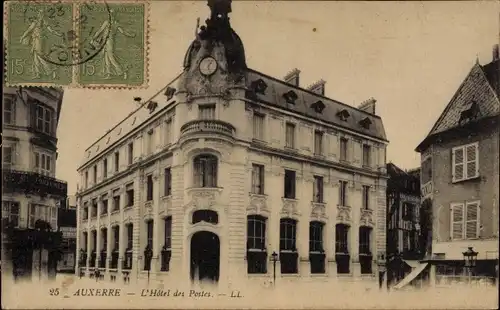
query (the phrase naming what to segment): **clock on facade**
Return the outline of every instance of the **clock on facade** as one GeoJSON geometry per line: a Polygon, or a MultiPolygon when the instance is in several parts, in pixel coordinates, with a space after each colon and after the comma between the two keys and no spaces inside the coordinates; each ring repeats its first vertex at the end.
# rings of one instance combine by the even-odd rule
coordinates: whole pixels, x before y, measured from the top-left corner
{"type": "Polygon", "coordinates": [[[218,66],[217,62],[214,58],[210,57],[207,57],[201,60],[199,67],[202,74],[207,76],[212,74],[217,70],[217,66],[218,66]]]}

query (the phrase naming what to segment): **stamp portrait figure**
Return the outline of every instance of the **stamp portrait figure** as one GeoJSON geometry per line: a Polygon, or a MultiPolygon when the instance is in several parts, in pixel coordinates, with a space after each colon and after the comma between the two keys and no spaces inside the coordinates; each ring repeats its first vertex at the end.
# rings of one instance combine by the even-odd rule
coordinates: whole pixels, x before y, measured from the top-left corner
{"type": "Polygon", "coordinates": [[[62,33],[52,28],[47,22],[44,17],[43,9],[39,9],[36,16],[30,18],[31,22],[20,38],[20,43],[26,45],[31,45],[30,52],[32,59],[32,66],[33,74],[32,79],[38,79],[42,77],[42,75],[51,76],[53,80],[57,78],[56,68],[46,60],[42,56],[44,52],[44,42],[47,38],[46,31],[59,37],[63,37],[62,33]]]}
{"type": "Polygon", "coordinates": [[[103,65],[101,74],[105,79],[109,79],[113,76],[122,76],[126,81],[127,77],[127,67],[124,68],[119,61],[120,58],[115,54],[115,42],[119,33],[127,37],[133,38],[135,37],[135,33],[127,31],[119,22],[116,17],[116,11],[110,9],[110,19],[103,22],[101,26],[91,39],[94,41],[101,42],[106,39],[106,41],[104,45],[102,59],[103,57],[103,65]]]}

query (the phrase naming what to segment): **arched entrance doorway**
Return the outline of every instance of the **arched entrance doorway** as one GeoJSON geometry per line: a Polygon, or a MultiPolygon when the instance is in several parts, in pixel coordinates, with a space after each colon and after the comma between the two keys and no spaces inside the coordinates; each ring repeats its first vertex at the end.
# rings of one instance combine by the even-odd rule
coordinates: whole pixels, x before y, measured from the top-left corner
{"type": "Polygon", "coordinates": [[[191,262],[190,271],[191,281],[200,280],[217,282],[219,278],[220,262],[220,244],[219,237],[214,233],[206,231],[201,231],[193,234],[191,241],[191,262]]]}

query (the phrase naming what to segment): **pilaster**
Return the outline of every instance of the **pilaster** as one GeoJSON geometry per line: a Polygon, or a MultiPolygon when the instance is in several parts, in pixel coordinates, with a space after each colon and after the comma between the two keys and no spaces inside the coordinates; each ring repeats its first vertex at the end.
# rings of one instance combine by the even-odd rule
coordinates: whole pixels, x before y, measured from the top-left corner
{"type": "Polygon", "coordinates": [[[125,258],[124,254],[126,247],[126,233],[124,219],[124,210],[126,202],[126,198],[125,187],[123,184],[120,189],[120,206],[119,210],[120,214],[119,231],[119,247],[118,270],[120,275],[123,268],[123,262],[125,258]]]}
{"type": "MultiPolygon", "coordinates": [[[[156,164],[156,171],[153,178],[154,182],[154,190],[157,189],[154,193],[153,210],[154,217],[153,220],[153,255],[151,265],[151,272],[160,272],[160,263],[159,256],[161,248],[161,239],[160,232],[161,222],[159,214],[159,209],[162,202],[161,198],[162,186],[162,181],[165,172],[160,170],[160,160],[156,164]]],[[[163,125],[156,128],[162,128],[161,132],[163,133],[163,125]]]]}

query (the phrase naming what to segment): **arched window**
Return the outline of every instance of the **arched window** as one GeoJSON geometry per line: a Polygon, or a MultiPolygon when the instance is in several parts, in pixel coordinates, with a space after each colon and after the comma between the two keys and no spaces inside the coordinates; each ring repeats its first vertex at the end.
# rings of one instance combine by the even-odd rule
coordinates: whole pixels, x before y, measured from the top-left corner
{"type": "Polygon", "coordinates": [[[105,268],[106,264],[107,254],[107,244],[108,240],[107,235],[107,228],[102,228],[101,231],[101,242],[102,242],[100,251],[99,268],[105,268]]]}
{"type": "Polygon", "coordinates": [[[310,263],[311,273],[325,273],[325,257],[323,243],[323,230],[324,224],[320,222],[316,221],[311,221],[309,227],[309,257],[310,263]]]}
{"type": "Polygon", "coordinates": [[[207,154],[199,155],[194,159],[194,174],[193,178],[195,187],[217,187],[217,178],[218,164],[218,160],[216,156],[207,154]]]}
{"type": "Polygon", "coordinates": [[[161,271],[169,271],[169,266],[171,256],[172,224],[172,218],[173,217],[169,216],[164,219],[164,244],[162,248],[161,255],[161,271]]]}
{"type": "Polygon", "coordinates": [[[372,274],[372,263],[371,240],[371,236],[372,228],[365,226],[360,226],[359,229],[359,259],[361,270],[361,274],[372,274]]]}
{"type": "Polygon", "coordinates": [[[112,269],[116,269],[118,268],[119,248],[119,238],[120,240],[119,226],[117,225],[112,227],[113,243],[113,247],[111,257],[110,268],[112,269]]]}
{"type": "Polygon", "coordinates": [[[267,219],[265,217],[258,215],[251,215],[247,217],[247,268],[248,272],[253,274],[258,273],[263,274],[267,272],[267,253],[265,248],[266,242],[266,223],[267,219]]]}
{"type": "Polygon", "coordinates": [[[204,221],[215,225],[218,224],[218,213],[212,210],[198,210],[194,212],[193,211],[192,219],[192,223],[195,224],[199,222],[204,221]]]}
{"type": "Polygon", "coordinates": [[[298,273],[298,255],[296,249],[296,233],[297,221],[289,218],[285,218],[280,220],[280,252],[281,272],[282,274],[293,273],[298,273]]]}

